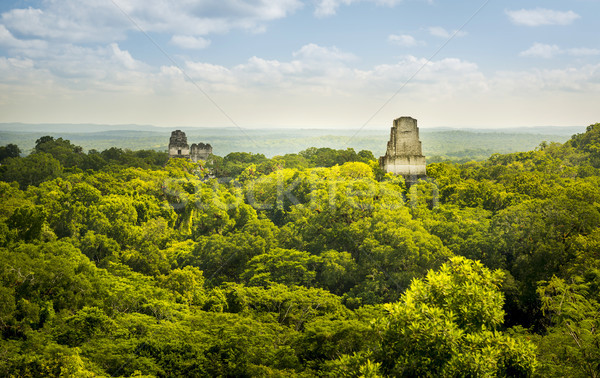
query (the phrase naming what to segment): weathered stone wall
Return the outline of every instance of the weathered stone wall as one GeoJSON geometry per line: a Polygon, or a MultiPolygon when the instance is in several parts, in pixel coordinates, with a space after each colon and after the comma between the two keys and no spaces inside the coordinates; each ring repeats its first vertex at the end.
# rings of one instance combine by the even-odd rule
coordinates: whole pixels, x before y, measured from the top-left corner
{"type": "Polygon", "coordinates": [[[200,143],[189,146],[185,132],[178,130],[172,132],[168,148],[169,150],[169,158],[184,158],[192,160],[194,162],[201,160],[208,160],[208,158],[212,153],[212,146],[209,144],[200,143]]]}
{"type": "MultiPolygon", "coordinates": [[[[382,167],[386,172],[390,172],[401,175],[406,176],[426,176],[426,161],[424,156],[396,156],[398,157],[393,157],[383,160],[384,167],[382,167]]],[[[380,166],[382,161],[383,156],[380,160],[380,166]]]]}
{"type": "Polygon", "coordinates": [[[191,146],[190,155],[190,159],[194,162],[196,162],[200,160],[206,161],[212,153],[212,146],[209,144],[200,143],[196,144],[192,144],[191,146]]]}
{"type": "Polygon", "coordinates": [[[394,121],[390,134],[390,140],[388,142],[386,155],[395,156],[422,156],[421,143],[419,139],[419,133],[417,125],[417,120],[410,117],[402,117],[395,120],[394,121]]]}
{"type": "Polygon", "coordinates": [[[412,180],[426,176],[426,165],[425,156],[422,155],[422,151],[417,124],[417,120],[410,117],[402,117],[394,120],[390,135],[390,140],[388,141],[386,154],[379,159],[380,166],[385,172],[389,172],[401,175],[412,180]]]}
{"type": "Polygon", "coordinates": [[[171,135],[169,145],[169,158],[179,157],[184,158],[190,158],[190,151],[186,135],[183,131],[179,130],[174,130],[171,135]]]}

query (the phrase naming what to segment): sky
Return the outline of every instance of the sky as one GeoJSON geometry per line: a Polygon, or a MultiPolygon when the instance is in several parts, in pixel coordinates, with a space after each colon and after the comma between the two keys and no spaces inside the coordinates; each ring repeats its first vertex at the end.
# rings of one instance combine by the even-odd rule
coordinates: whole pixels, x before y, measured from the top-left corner
{"type": "Polygon", "coordinates": [[[528,1],[506,0],[141,0],[1,0],[0,5],[0,122],[51,123],[144,124],[160,126],[233,126],[243,128],[339,128],[358,129],[390,127],[394,118],[407,115],[418,119],[420,127],[473,127],[486,128],[528,126],[583,126],[600,122],[600,33],[596,25],[600,12],[600,0],[550,0],[528,1]]]}

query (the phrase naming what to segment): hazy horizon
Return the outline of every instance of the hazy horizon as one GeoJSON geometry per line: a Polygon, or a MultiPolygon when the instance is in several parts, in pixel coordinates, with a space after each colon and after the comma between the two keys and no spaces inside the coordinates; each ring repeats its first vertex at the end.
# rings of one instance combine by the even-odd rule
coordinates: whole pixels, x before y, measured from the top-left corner
{"type": "MultiPolygon", "coordinates": [[[[9,143],[17,144],[25,154],[32,151],[36,140],[45,135],[71,140],[74,144],[79,145],[87,152],[91,149],[102,150],[114,147],[136,150],[151,149],[159,151],[166,151],[171,131],[178,129],[185,131],[190,144],[199,142],[212,144],[215,155],[224,156],[231,152],[250,152],[263,154],[269,157],[290,153],[297,153],[310,147],[326,147],[336,149],[352,148],[358,151],[365,149],[371,151],[378,156],[384,153],[389,136],[390,128],[345,129],[275,128],[250,128],[242,130],[234,127],[159,127],[144,125],[126,125],[28,124],[0,123],[0,139],[4,144],[9,143]]],[[[537,147],[542,141],[562,143],[575,134],[585,131],[585,127],[580,126],[568,127],[518,127],[489,129],[435,127],[419,129],[424,153],[429,156],[453,155],[485,158],[493,153],[506,153],[531,150],[537,147]]]]}
{"type": "MultiPolygon", "coordinates": [[[[127,130],[128,126],[134,129],[160,129],[160,131],[170,131],[178,129],[184,130],[209,129],[255,130],[256,131],[263,130],[268,131],[287,130],[344,131],[352,131],[362,133],[388,131],[392,127],[392,122],[388,125],[374,125],[367,127],[329,127],[307,126],[254,126],[250,127],[228,126],[200,125],[185,126],[181,125],[163,125],[141,124],[130,123],[118,124],[86,123],[63,123],[61,122],[49,123],[5,122],[0,122],[0,130],[18,132],[22,130],[11,130],[12,127],[18,125],[27,128],[33,128],[37,131],[45,130],[50,131],[57,130],[52,127],[89,127],[97,131],[89,131],[89,129],[79,129],[78,132],[93,132],[117,130],[127,130]]],[[[418,124],[419,130],[453,130],[476,131],[499,131],[504,130],[518,132],[522,130],[549,129],[584,129],[589,125],[533,125],[529,126],[515,125],[507,125],[495,127],[461,126],[449,125],[451,126],[422,125],[418,124]]]]}

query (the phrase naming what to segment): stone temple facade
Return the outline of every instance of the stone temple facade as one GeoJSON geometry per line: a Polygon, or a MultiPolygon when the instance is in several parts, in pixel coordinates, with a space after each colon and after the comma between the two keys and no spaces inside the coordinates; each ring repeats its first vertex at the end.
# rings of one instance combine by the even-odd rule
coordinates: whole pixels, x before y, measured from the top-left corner
{"type": "Polygon", "coordinates": [[[200,143],[189,146],[185,132],[180,130],[176,130],[171,133],[168,149],[169,153],[169,158],[187,158],[194,162],[201,160],[207,161],[212,152],[212,146],[209,144],[200,143]]]}
{"type": "Polygon", "coordinates": [[[404,177],[407,182],[415,182],[420,178],[426,177],[426,160],[422,153],[421,143],[419,139],[419,131],[417,125],[417,120],[410,117],[402,117],[394,120],[390,135],[390,139],[387,144],[387,150],[385,156],[379,157],[379,162],[380,166],[386,173],[390,172],[404,177]]]}

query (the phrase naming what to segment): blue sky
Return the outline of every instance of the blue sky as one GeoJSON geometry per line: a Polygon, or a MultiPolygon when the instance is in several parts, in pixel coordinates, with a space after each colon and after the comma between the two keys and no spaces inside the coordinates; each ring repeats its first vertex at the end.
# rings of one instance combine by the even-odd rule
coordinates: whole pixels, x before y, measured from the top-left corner
{"type": "Polygon", "coordinates": [[[417,118],[421,127],[447,126],[466,127],[505,127],[547,125],[570,126],[600,122],[600,35],[596,27],[600,9],[600,0],[551,1],[476,0],[459,2],[444,0],[38,0],[0,1],[0,122],[139,124],[170,126],[311,127],[342,128],[390,127],[392,119],[405,114],[417,118]]]}

